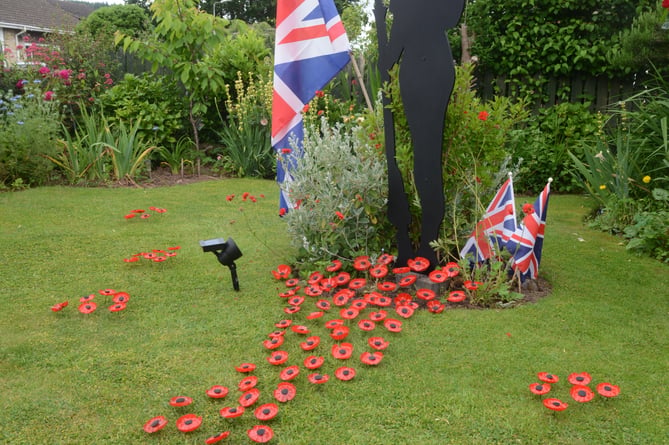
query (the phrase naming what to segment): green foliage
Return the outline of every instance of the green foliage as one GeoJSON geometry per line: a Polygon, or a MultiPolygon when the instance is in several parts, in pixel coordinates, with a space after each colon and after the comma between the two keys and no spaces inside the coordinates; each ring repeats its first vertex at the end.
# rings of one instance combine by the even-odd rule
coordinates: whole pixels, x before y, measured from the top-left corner
{"type": "Polygon", "coordinates": [[[298,262],[325,264],[335,258],[351,259],[361,255],[376,254],[386,248],[391,237],[384,209],[387,193],[385,163],[369,144],[360,143],[355,134],[360,128],[348,130],[341,124],[331,128],[323,118],[320,130],[309,126],[305,128],[304,155],[295,160],[292,154],[283,154],[281,160],[287,168],[294,161],[295,167],[292,171],[293,181],[284,183],[283,188],[297,207],[289,211],[284,217],[290,237],[299,249],[298,262]]]}
{"type": "Polygon", "coordinates": [[[517,284],[509,274],[510,267],[509,258],[499,258],[492,258],[485,263],[477,265],[473,265],[469,258],[462,259],[459,263],[460,265],[460,275],[465,279],[476,283],[475,288],[470,289],[466,288],[465,292],[472,303],[480,307],[508,307],[518,302],[524,298],[524,295],[517,291],[517,284]]]}
{"type": "Polygon", "coordinates": [[[153,141],[156,145],[168,147],[175,143],[184,130],[184,124],[186,120],[186,104],[182,93],[175,82],[167,77],[145,73],[140,77],[127,73],[122,80],[103,94],[100,98],[100,104],[111,123],[129,122],[141,119],[141,125],[139,133],[144,139],[153,141]]]}
{"type": "Polygon", "coordinates": [[[162,164],[167,164],[169,167],[172,174],[175,175],[180,173],[183,174],[183,170],[184,164],[192,162],[196,155],[194,142],[188,136],[182,136],[174,145],[172,148],[160,147],[158,149],[158,154],[162,164]]]}
{"type": "Polygon", "coordinates": [[[45,158],[57,152],[56,141],[59,133],[61,117],[57,105],[53,102],[44,100],[37,85],[26,82],[23,87],[24,95],[15,95],[10,91],[0,95],[0,185],[15,184],[38,185],[45,184],[49,178],[54,165],[45,158]]]}
{"type": "MultiPolygon", "coordinates": [[[[200,0],[199,4],[200,8],[212,14],[215,7],[216,16],[223,17],[228,17],[249,23],[266,22],[274,26],[276,16],[276,0],[229,0],[222,2],[215,0],[200,0]]],[[[361,0],[335,0],[335,5],[341,13],[347,5],[359,3],[361,0]]]]}
{"type": "Polygon", "coordinates": [[[136,37],[148,30],[150,25],[149,16],[143,8],[137,5],[112,5],[97,9],[77,24],[76,30],[89,35],[94,39],[104,34],[110,35],[117,31],[136,37]]]}
{"type": "Polygon", "coordinates": [[[627,245],[627,249],[634,252],[652,257],[662,262],[669,263],[669,211],[647,212],[643,211],[634,215],[633,223],[624,229],[624,237],[629,240],[627,245]]]}
{"type": "Polygon", "coordinates": [[[138,119],[127,127],[123,120],[114,125],[108,124],[105,126],[107,142],[104,145],[110,149],[111,162],[115,179],[119,181],[123,181],[128,180],[133,181],[144,166],[144,162],[156,147],[149,142],[144,141],[138,133],[142,121],[138,119]]]}

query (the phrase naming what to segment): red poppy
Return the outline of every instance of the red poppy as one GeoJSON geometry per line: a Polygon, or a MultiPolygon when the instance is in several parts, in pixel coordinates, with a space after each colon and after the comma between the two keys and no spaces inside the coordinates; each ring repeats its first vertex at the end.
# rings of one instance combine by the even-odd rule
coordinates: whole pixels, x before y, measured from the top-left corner
{"type": "Polygon", "coordinates": [[[129,301],[130,297],[128,293],[124,292],[119,292],[114,295],[114,296],[112,300],[113,302],[118,303],[126,303],[129,301]]]}
{"type": "Polygon", "coordinates": [[[537,395],[543,395],[547,393],[551,390],[551,388],[550,384],[546,383],[533,383],[529,385],[529,388],[531,392],[537,395]]]}
{"type": "Polygon", "coordinates": [[[373,321],[367,319],[363,319],[358,322],[358,326],[361,330],[366,331],[371,331],[375,329],[376,325],[373,321]]]}
{"type": "Polygon", "coordinates": [[[180,250],[180,246],[171,246],[173,247],[169,247],[166,249],[172,251],[176,250],[180,250]]]}
{"type": "Polygon", "coordinates": [[[297,290],[298,289],[293,288],[279,294],[280,297],[283,298],[288,298],[296,294],[297,290]]]}
{"type": "Polygon", "coordinates": [[[594,393],[588,386],[582,385],[573,385],[570,391],[571,396],[575,401],[583,403],[591,401],[594,397],[594,393]]]}
{"type": "Polygon", "coordinates": [[[155,262],[162,262],[166,260],[168,258],[161,256],[157,256],[152,260],[155,262]]]}
{"type": "Polygon", "coordinates": [[[278,413],[278,406],[273,403],[266,403],[256,408],[254,412],[255,417],[259,420],[264,421],[269,420],[275,417],[278,413]]]}
{"type": "Polygon", "coordinates": [[[542,372],[538,373],[538,378],[542,381],[548,383],[556,383],[559,381],[559,377],[555,375],[545,372],[542,372]]]}
{"type": "Polygon", "coordinates": [[[408,273],[412,272],[410,271],[412,270],[408,267],[395,267],[397,268],[393,268],[392,270],[395,275],[400,275],[408,273]]]}
{"type": "Polygon", "coordinates": [[[292,320],[286,319],[284,319],[279,322],[275,323],[275,326],[279,328],[285,328],[289,327],[292,323],[292,320]]]}
{"type": "Polygon", "coordinates": [[[324,363],[324,357],[320,356],[309,356],[303,362],[305,367],[312,370],[317,369],[324,363]]]}
{"type": "Polygon", "coordinates": [[[348,367],[339,367],[335,372],[335,376],[340,380],[344,381],[348,381],[354,378],[356,374],[356,372],[354,368],[348,367]]]}
{"type": "Polygon", "coordinates": [[[329,272],[335,272],[341,269],[343,263],[339,260],[335,259],[336,260],[332,260],[330,264],[324,269],[329,272]]]}
{"type": "Polygon", "coordinates": [[[294,385],[288,382],[282,382],[277,385],[277,387],[274,391],[274,396],[277,401],[284,403],[291,400],[295,397],[296,393],[296,389],[294,385]]]}
{"type": "Polygon", "coordinates": [[[206,391],[207,396],[211,398],[222,398],[226,397],[229,391],[227,387],[219,385],[214,385],[206,391]]]}
{"type": "Polygon", "coordinates": [[[369,337],[368,342],[369,346],[376,350],[383,350],[385,349],[389,346],[389,342],[387,341],[382,337],[369,337]]]}
{"type": "Polygon", "coordinates": [[[431,281],[435,283],[441,283],[445,282],[448,278],[447,274],[441,270],[437,269],[436,269],[431,272],[430,272],[428,276],[431,281]]]}
{"type": "Polygon", "coordinates": [[[192,398],[185,396],[178,396],[171,398],[169,402],[170,405],[176,407],[181,407],[189,405],[192,403],[192,398]]]}
{"type": "Polygon", "coordinates": [[[308,296],[311,296],[316,297],[322,295],[323,291],[319,286],[315,285],[310,285],[312,286],[307,286],[304,291],[308,296]]]}
{"type": "Polygon", "coordinates": [[[323,278],[320,282],[319,284],[320,288],[323,292],[329,292],[338,286],[338,284],[335,278],[323,278]]]}
{"type": "Polygon", "coordinates": [[[269,337],[272,338],[285,336],[286,331],[284,330],[277,330],[268,334],[269,337]]]}
{"type": "Polygon", "coordinates": [[[386,253],[383,253],[377,258],[376,263],[377,264],[389,265],[390,264],[394,261],[394,256],[390,254],[386,253]]]}
{"type": "Polygon", "coordinates": [[[568,381],[573,385],[587,385],[591,382],[591,378],[590,374],[586,372],[581,372],[583,373],[573,373],[568,376],[568,381]]]}
{"type": "Polygon", "coordinates": [[[323,279],[323,274],[320,272],[316,271],[311,273],[308,279],[308,283],[311,285],[318,285],[321,280],[323,279]]]}
{"type": "Polygon", "coordinates": [[[379,351],[376,351],[371,353],[369,352],[365,352],[361,354],[360,359],[364,364],[371,365],[376,365],[380,363],[383,358],[383,352],[379,351]]]}
{"type": "Polygon", "coordinates": [[[283,311],[287,314],[291,315],[296,313],[300,311],[302,307],[298,306],[290,306],[283,309],[283,311]]]}
{"type": "Polygon", "coordinates": [[[331,307],[331,303],[330,305],[329,301],[321,299],[316,302],[316,306],[320,309],[326,311],[330,309],[331,307]]]}
{"type": "Polygon", "coordinates": [[[310,351],[316,348],[320,343],[320,337],[318,336],[309,336],[305,341],[300,343],[300,347],[305,351],[310,351]]]}
{"type": "Polygon", "coordinates": [[[110,296],[116,294],[116,291],[113,289],[104,289],[98,291],[99,294],[105,296],[110,296]]]}
{"type": "Polygon", "coordinates": [[[146,259],[152,260],[152,259],[156,258],[156,254],[152,253],[142,253],[141,256],[146,259]]]}
{"type": "Polygon", "coordinates": [[[245,409],[242,405],[237,407],[225,407],[220,410],[220,414],[222,417],[230,419],[230,418],[234,418],[239,417],[243,415],[245,411],[245,409]]]}
{"type": "Polygon", "coordinates": [[[452,278],[458,275],[460,271],[460,266],[456,263],[454,262],[450,262],[446,264],[442,270],[446,273],[449,278],[452,278]]]}
{"type": "Polygon", "coordinates": [[[341,272],[334,277],[335,282],[338,286],[342,286],[350,282],[350,274],[346,272],[341,272]]]}
{"type": "Polygon", "coordinates": [[[418,276],[411,274],[402,277],[399,282],[399,286],[402,287],[407,287],[413,285],[416,281],[418,276]]]}
{"type": "Polygon", "coordinates": [[[337,306],[342,306],[346,305],[351,297],[348,293],[341,291],[347,290],[349,289],[342,289],[342,290],[336,293],[333,298],[333,304],[337,306]]]}
{"type": "Polygon", "coordinates": [[[226,438],[230,435],[230,431],[224,431],[226,432],[222,432],[217,435],[213,436],[211,436],[205,440],[205,444],[209,445],[212,444],[216,443],[226,438]]]}
{"type": "Polygon", "coordinates": [[[344,325],[344,321],[340,319],[332,319],[334,320],[330,320],[325,323],[325,327],[328,329],[333,329],[344,325]]]}
{"type": "Polygon", "coordinates": [[[176,425],[178,430],[184,432],[190,432],[196,430],[200,426],[203,418],[194,414],[187,414],[183,416],[176,420],[176,425]]]}
{"type": "Polygon", "coordinates": [[[374,321],[375,322],[381,321],[385,319],[387,315],[387,312],[383,310],[378,310],[380,311],[371,312],[369,315],[370,320],[374,321]]]}
{"type": "Polygon", "coordinates": [[[285,351],[277,351],[273,353],[272,353],[270,357],[267,357],[267,361],[271,364],[274,365],[280,365],[284,363],[288,360],[288,353],[285,351]]]}
{"type": "Polygon", "coordinates": [[[434,299],[436,294],[433,290],[429,289],[421,288],[423,289],[418,289],[416,292],[416,297],[422,300],[428,301],[434,299]]]}
{"type": "Polygon", "coordinates": [[[368,256],[360,256],[355,259],[354,260],[353,266],[356,270],[360,271],[364,271],[368,269],[371,265],[371,263],[368,256]]]}
{"type": "Polygon", "coordinates": [[[359,314],[359,310],[352,308],[345,308],[340,311],[340,316],[345,319],[351,320],[356,318],[359,314]]]}
{"type": "Polygon", "coordinates": [[[327,382],[329,379],[329,375],[325,374],[315,373],[313,373],[308,376],[308,379],[311,383],[316,384],[321,384],[327,382]]]}
{"type": "Polygon", "coordinates": [[[93,300],[96,296],[95,294],[89,294],[89,295],[81,297],[79,300],[81,302],[88,302],[93,300]]]}
{"type": "Polygon", "coordinates": [[[123,261],[127,263],[135,262],[139,261],[139,257],[132,257],[130,258],[124,258],[123,261]]]}
{"type": "Polygon", "coordinates": [[[292,288],[296,287],[299,283],[299,279],[297,278],[293,278],[286,280],[285,284],[286,286],[287,287],[292,287],[292,288]]]}
{"type": "Polygon", "coordinates": [[[166,426],[168,422],[164,416],[157,416],[148,420],[143,426],[143,430],[149,434],[154,433],[160,430],[166,426]]]}
{"type": "Polygon", "coordinates": [[[276,279],[288,279],[292,271],[291,267],[287,265],[283,264],[282,264],[277,267],[277,269],[272,271],[272,273],[276,279]]]}
{"type": "Polygon", "coordinates": [[[59,303],[52,306],[51,305],[51,309],[53,312],[57,312],[61,310],[65,307],[63,304],[64,303],[59,303]]]}
{"type": "Polygon", "coordinates": [[[377,289],[383,292],[391,292],[396,290],[397,288],[397,284],[393,282],[385,281],[386,282],[381,282],[377,284],[377,289]]]}
{"type": "Polygon", "coordinates": [[[151,215],[149,214],[143,214],[139,217],[142,219],[147,219],[151,217],[151,215]]]}
{"type": "Polygon", "coordinates": [[[402,329],[402,322],[398,320],[390,318],[387,318],[384,322],[384,326],[388,331],[393,332],[400,332],[402,329]]]}
{"type": "Polygon", "coordinates": [[[303,325],[292,325],[291,328],[292,331],[298,334],[306,335],[307,334],[310,332],[309,328],[303,325]]]}
{"type": "Polygon", "coordinates": [[[276,349],[281,346],[284,342],[284,337],[282,336],[277,336],[263,341],[263,346],[267,349],[272,350],[276,349]]]}
{"type": "Polygon", "coordinates": [[[343,343],[339,344],[332,344],[331,352],[334,358],[343,360],[350,358],[353,352],[353,345],[350,343],[343,343]]]}
{"type": "Polygon", "coordinates": [[[256,365],[252,363],[243,363],[235,367],[235,368],[238,372],[245,373],[254,371],[256,369],[256,365]]]}
{"type": "Polygon", "coordinates": [[[354,309],[358,311],[361,311],[366,308],[368,304],[365,300],[365,299],[358,298],[350,302],[350,308],[354,309]]]}
{"type": "Polygon", "coordinates": [[[374,266],[370,269],[369,270],[369,274],[373,277],[378,279],[384,277],[388,274],[388,270],[387,266],[379,264],[379,265],[374,266]]]}
{"type": "Polygon", "coordinates": [[[140,214],[145,212],[145,210],[143,209],[135,209],[130,211],[133,213],[135,213],[140,214]]]}
{"type": "Polygon", "coordinates": [[[246,408],[254,404],[258,399],[260,395],[260,391],[256,388],[252,388],[246,391],[240,396],[238,400],[240,405],[246,408]]]}
{"type": "Polygon", "coordinates": [[[258,381],[258,377],[256,376],[247,376],[238,383],[238,389],[243,392],[255,387],[257,385],[258,381]]]}
{"type": "Polygon", "coordinates": [[[451,291],[446,299],[450,302],[454,302],[455,303],[464,301],[467,297],[465,292],[460,290],[455,290],[457,291],[451,291]]]}
{"type": "Polygon", "coordinates": [[[126,304],[124,303],[116,303],[108,307],[110,312],[118,312],[123,310],[126,308],[126,304]]]}
{"type": "Polygon", "coordinates": [[[348,336],[349,332],[350,331],[348,327],[343,325],[335,328],[331,330],[330,336],[335,340],[342,340],[348,336]]]}
{"type": "Polygon", "coordinates": [[[280,374],[280,379],[286,381],[294,379],[300,373],[300,369],[297,365],[293,365],[283,369],[280,374]]]}
{"type": "Polygon", "coordinates": [[[351,280],[348,285],[350,289],[359,289],[365,286],[366,284],[366,279],[364,278],[357,278],[352,280],[351,280]]]}
{"type": "Polygon", "coordinates": [[[618,396],[620,392],[620,387],[609,383],[599,383],[596,388],[597,392],[602,396],[609,398],[618,396]]]}
{"type": "Polygon", "coordinates": [[[405,305],[401,305],[396,308],[396,313],[400,316],[404,318],[408,318],[412,316],[414,312],[414,310],[411,306],[405,305]]]}
{"type": "Polygon", "coordinates": [[[444,311],[445,309],[445,305],[437,300],[429,300],[426,305],[429,312],[434,313],[440,313],[444,311]]]}
{"type": "Polygon", "coordinates": [[[82,303],[78,308],[79,312],[83,313],[84,314],[89,314],[95,311],[97,307],[95,302],[91,301],[91,302],[82,303]]]}
{"type": "Polygon", "coordinates": [[[267,442],[271,440],[273,436],[273,430],[269,426],[263,425],[256,425],[247,431],[247,436],[253,441],[259,443],[263,443],[267,442]]]}
{"type": "Polygon", "coordinates": [[[297,306],[301,305],[304,301],[304,297],[300,296],[293,296],[288,300],[288,304],[292,305],[293,306],[297,306]]]}
{"type": "Polygon", "coordinates": [[[543,403],[545,407],[554,411],[561,411],[565,410],[568,406],[568,404],[564,403],[560,400],[555,398],[548,398],[543,400],[543,403]]]}
{"type": "Polygon", "coordinates": [[[135,217],[135,214],[131,214],[133,213],[124,215],[124,218],[127,219],[131,219],[135,217]]]}
{"type": "Polygon", "coordinates": [[[468,280],[464,282],[464,287],[469,290],[476,290],[480,287],[479,286],[483,284],[482,282],[468,280]]]}
{"type": "Polygon", "coordinates": [[[429,268],[430,264],[429,260],[425,258],[421,257],[415,257],[417,258],[407,260],[407,266],[412,270],[416,272],[420,272],[424,271],[429,268]]]}
{"type": "Polygon", "coordinates": [[[391,305],[393,300],[391,298],[384,296],[379,296],[379,297],[375,299],[374,304],[377,306],[382,307],[386,307],[391,305]]]}

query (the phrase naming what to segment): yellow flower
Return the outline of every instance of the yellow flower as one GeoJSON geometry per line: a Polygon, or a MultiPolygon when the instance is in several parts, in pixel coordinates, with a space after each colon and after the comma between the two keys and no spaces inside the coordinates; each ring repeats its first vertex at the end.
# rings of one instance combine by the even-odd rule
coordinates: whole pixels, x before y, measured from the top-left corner
{"type": "Polygon", "coordinates": [[[600,191],[601,190],[605,190],[606,189],[606,185],[603,184],[599,186],[600,191]]]}
{"type": "Polygon", "coordinates": [[[642,178],[642,181],[647,184],[651,181],[651,177],[647,175],[642,178]]]}

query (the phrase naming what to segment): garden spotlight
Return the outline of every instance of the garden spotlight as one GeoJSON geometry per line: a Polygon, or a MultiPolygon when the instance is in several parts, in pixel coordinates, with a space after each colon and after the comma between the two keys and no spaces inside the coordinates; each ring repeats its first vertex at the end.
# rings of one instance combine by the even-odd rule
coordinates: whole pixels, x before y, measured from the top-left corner
{"type": "Polygon", "coordinates": [[[204,252],[213,252],[214,254],[222,265],[230,268],[234,290],[239,291],[240,290],[238,278],[234,261],[242,256],[242,253],[234,242],[231,237],[226,241],[222,238],[215,238],[217,239],[204,240],[200,240],[199,243],[204,252]]]}

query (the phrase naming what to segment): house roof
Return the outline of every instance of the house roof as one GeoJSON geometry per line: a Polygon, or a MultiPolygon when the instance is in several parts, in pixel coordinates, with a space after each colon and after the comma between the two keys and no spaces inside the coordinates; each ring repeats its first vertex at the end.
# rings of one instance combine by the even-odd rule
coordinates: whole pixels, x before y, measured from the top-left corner
{"type": "Polygon", "coordinates": [[[89,13],[85,13],[85,7],[91,5],[73,5],[81,2],[67,2],[56,0],[0,0],[0,27],[7,27],[19,29],[37,30],[42,31],[60,29],[73,29],[82,17],[84,17],[94,10],[91,6],[89,13]]]}

